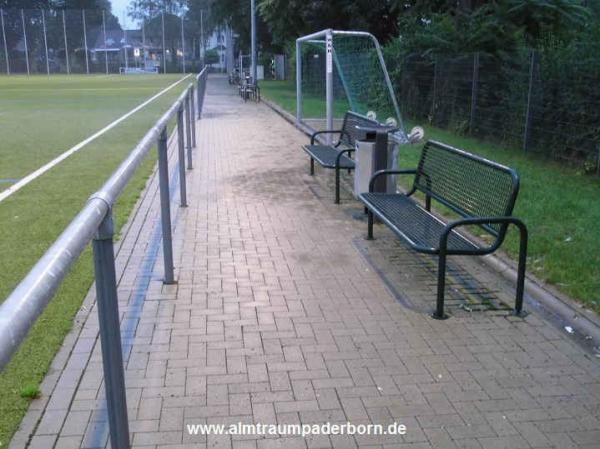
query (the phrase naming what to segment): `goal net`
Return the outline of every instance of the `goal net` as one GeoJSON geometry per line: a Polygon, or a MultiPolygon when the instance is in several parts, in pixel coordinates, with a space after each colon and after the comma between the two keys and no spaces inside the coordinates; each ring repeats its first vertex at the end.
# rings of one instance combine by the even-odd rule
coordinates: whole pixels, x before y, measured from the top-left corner
{"type": "Polygon", "coordinates": [[[400,130],[397,134],[404,137],[404,127],[378,42],[370,33],[361,32],[325,30],[321,32],[299,38],[296,45],[297,83],[297,120],[315,130],[338,127],[346,111],[350,110],[366,116],[374,117],[381,123],[395,124],[400,130]]]}

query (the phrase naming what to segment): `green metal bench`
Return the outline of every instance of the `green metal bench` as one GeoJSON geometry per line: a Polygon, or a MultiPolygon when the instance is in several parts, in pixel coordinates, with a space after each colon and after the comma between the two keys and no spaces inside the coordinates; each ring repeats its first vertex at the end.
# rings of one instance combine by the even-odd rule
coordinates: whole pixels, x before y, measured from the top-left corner
{"type": "Polygon", "coordinates": [[[355,163],[350,154],[355,150],[355,142],[360,139],[364,138],[365,132],[358,128],[374,128],[383,126],[376,121],[354,112],[349,111],[345,113],[341,129],[337,130],[326,130],[318,131],[312,134],[310,144],[303,146],[304,151],[310,156],[310,174],[314,175],[315,160],[322,168],[330,169],[334,169],[336,174],[335,185],[335,203],[339,205],[340,199],[340,170],[345,169],[351,172],[355,167],[355,163]],[[324,134],[339,134],[339,139],[331,145],[325,145],[317,142],[317,137],[324,134]]]}
{"type": "Polygon", "coordinates": [[[450,255],[487,255],[498,249],[504,241],[509,224],[515,225],[520,230],[520,245],[515,313],[520,316],[522,312],[528,235],[526,225],[512,214],[519,188],[519,178],[514,170],[494,162],[435,141],[429,141],[424,145],[417,168],[408,170],[381,170],[372,176],[368,192],[358,195],[368,211],[368,238],[372,240],[374,216],[390,227],[395,234],[417,252],[438,255],[437,303],[433,318],[444,319],[444,301],[446,258],[450,255]],[[394,175],[414,175],[413,187],[406,193],[374,193],[375,181],[379,176],[394,175]],[[477,226],[491,238],[488,243],[477,242],[456,230],[465,226],[477,226]],[[459,216],[457,220],[448,221],[430,212],[433,199],[459,216]],[[425,196],[424,206],[414,200],[413,195],[419,191],[425,196]]]}

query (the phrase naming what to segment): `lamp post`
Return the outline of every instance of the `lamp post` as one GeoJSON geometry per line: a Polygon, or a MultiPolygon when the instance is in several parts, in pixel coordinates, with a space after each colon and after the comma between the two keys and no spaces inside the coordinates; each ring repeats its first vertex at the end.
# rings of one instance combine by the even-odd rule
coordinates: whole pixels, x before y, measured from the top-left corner
{"type": "Polygon", "coordinates": [[[251,0],[251,66],[252,80],[256,85],[257,79],[257,63],[256,58],[257,60],[256,47],[256,9],[255,0],[251,0]]]}

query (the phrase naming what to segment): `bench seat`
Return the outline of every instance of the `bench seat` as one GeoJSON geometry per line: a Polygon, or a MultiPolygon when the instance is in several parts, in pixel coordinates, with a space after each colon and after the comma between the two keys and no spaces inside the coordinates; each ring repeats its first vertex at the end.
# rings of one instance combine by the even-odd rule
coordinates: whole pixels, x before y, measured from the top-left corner
{"type": "MultiPolygon", "coordinates": [[[[306,145],[302,147],[309,155],[323,167],[332,169],[336,169],[336,161],[340,151],[338,149],[328,145],[306,145]]],[[[355,165],[354,161],[344,153],[340,158],[340,163],[339,168],[344,169],[354,169],[355,165]]]]}
{"type": "MultiPolygon", "coordinates": [[[[388,225],[399,237],[407,242],[412,247],[420,252],[438,255],[440,238],[445,229],[447,224],[405,195],[381,193],[362,193],[360,198],[367,208],[371,210],[377,218],[388,225]]],[[[452,230],[449,235],[447,247],[447,255],[454,252],[475,251],[481,248],[456,231],[452,230]]]]}

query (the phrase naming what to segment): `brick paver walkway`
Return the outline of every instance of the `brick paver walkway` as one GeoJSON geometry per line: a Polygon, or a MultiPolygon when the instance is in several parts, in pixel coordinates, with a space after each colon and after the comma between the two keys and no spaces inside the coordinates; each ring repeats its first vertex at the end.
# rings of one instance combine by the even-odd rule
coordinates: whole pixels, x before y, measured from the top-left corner
{"type": "MultiPolygon", "coordinates": [[[[119,266],[127,266],[119,290],[122,305],[124,342],[127,353],[126,378],[132,441],[135,448],[232,448],[236,449],[355,448],[600,448],[600,361],[575,344],[564,332],[534,314],[524,319],[511,318],[501,301],[511,302],[512,291],[474,262],[454,260],[453,283],[449,290],[451,319],[437,322],[428,317],[435,300],[435,266],[431,259],[410,253],[379,225],[374,243],[363,240],[366,229],[359,206],[347,192],[342,206],[333,206],[330,173],[318,172],[315,178],[308,176],[308,160],[299,147],[308,139],[264,105],[242,103],[222,77],[210,77],[203,120],[199,124],[197,157],[189,188],[189,209],[177,211],[175,243],[178,285],[165,287],[161,282],[155,181],[151,184],[127,232],[119,256],[119,266]],[[278,437],[246,436],[191,436],[186,430],[186,424],[219,423],[347,423],[405,424],[407,435],[278,437]],[[474,298],[466,307],[464,297],[474,298]]],[[[28,439],[27,426],[40,419],[29,447],[103,447],[106,443],[106,416],[103,406],[102,372],[94,308],[87,317],[71,356],[60,355],[47,385],[58,379],[51,396],[35,402],[12,446],[21,448],[28,439]]]]}

